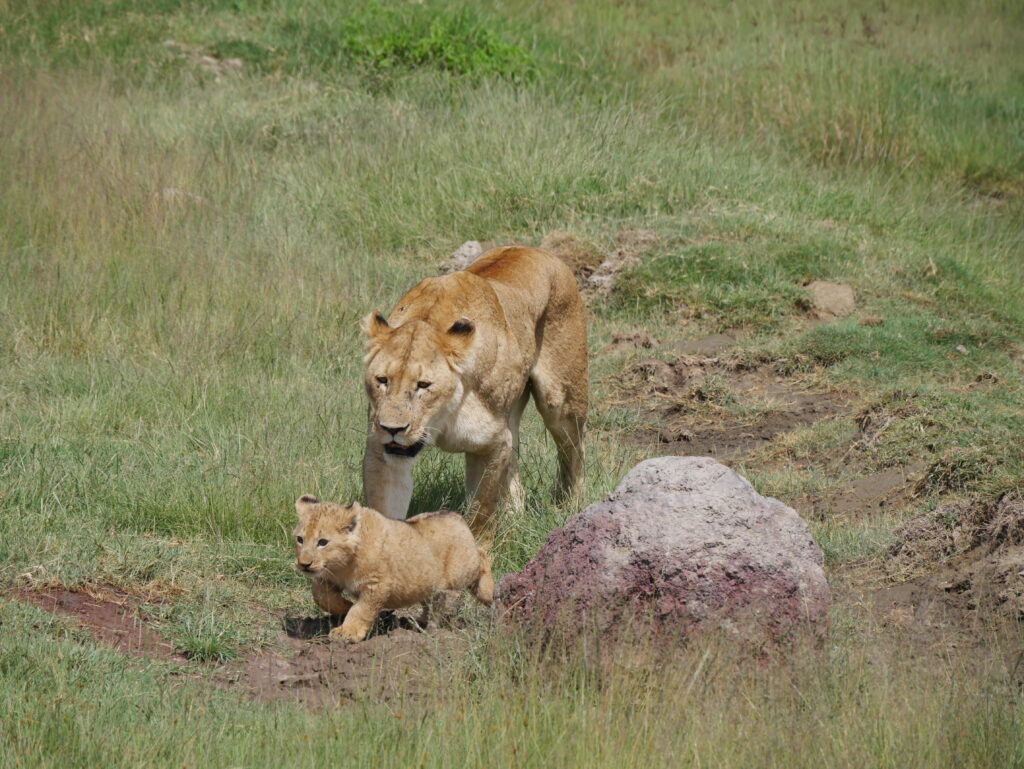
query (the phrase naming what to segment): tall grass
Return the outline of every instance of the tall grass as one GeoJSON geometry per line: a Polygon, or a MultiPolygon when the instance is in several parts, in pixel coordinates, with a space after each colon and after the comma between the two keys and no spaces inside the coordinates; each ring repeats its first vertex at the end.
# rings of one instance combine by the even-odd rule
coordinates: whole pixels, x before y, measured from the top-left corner
{"type": "Polygon", "coordinates": [[[257,704],[191,683],[169,687],[160,667],[135,670],[111,652],[91,651],[70,640],[59,622],[30,609],[9,604],[2,606],[4,627],[38,626],[33,634],[5,633],[0,640],[0,711],[5,721],[3,765],[207,766],[275,764],[302,767],[340,761],[343,765],[444,767],[448,766],[587,767],[655,766],[748,767],[1016,767],[1024,765],[1019,729],[1020,705],[1003,664],[984,664],[968,673],[957,660],[928,666],[871,651],[869,636],[851,640],[851,651],[829,659],[815,655],[760,667],[734,655],[728,646],[709,642],[661,658],[632,651],[593,665],[577,657],[568,662],[509,636],[480,641],[453,667],[438,667],[425,699],[359,703],[312,712],[297,706],[257,704]]]}
{"type": "MultiPolygon", "coordinates": [[[[959,487],[972,493],[1021,485],[1019,336],[1024,323],[1021,211],[1021,13],[1015,4],[754,4],[706,7],[673,3],[488,3],[102,2],[0,3],[0,579],[166,587],[179,598],[150,612],[199,657],[241,655],[277,632],[273,611],[310,611],[306,585],[286,567],[292,500],[305,491],[343,501],[359,497],[364,410],[358,318],[389,305],[465,239],[538,243],[550,230],[573,230],[610,251],[620,228],[654,228],[662,239],[591,312],[593,401],[586,501],[599,499],[646,450],[619,435],[638,420],[638,403],[616,406],[609,396],[624,360],[604,346],[615,330],[643,326],[664,341],[739,327],[751,355],[791,375],[812,369],[833,386],[913,400],[913,409],[856,458],[864,468],[937,461],[960,446],[987,446],[990,455],[959,487]],[[859,308],[885,320],[806,329],[804,282],[817,277],[853,283],[859,308]],[[377,59],[346,41],[373,20],[377,59]],[[242,58],[241,68],[211,69],[201,56],[242,58]],[[425,58],[395,53],[437,34],[425,58]],[[479,66],[448,66],[452,56],[486,55],[479,66]]],[[[466,658],[439,670],[437,697],[312,714],[184,684],[158,666],[139,670],[36,612],[4,602],[0,627],[1,764],[311,764],[447,765],[457,755],[469,765],[1020,766],[1019,703],[1006,689],[1001,657],[920,666],[890,637],[891,656],[861,653],[876,637],[836,634],[825,657],[760,670],[714,646],[692,647],[654,674],[634,659],[597,673],[585,661],[540,659],[515,639],[473,628],[466,658]]],[[[574,509],[552,505],[553,449],[531,415],[521,455],[528,513],[503,518],[494,555],[498,572],[519,568],[574,509]]],[[[460,459],[433,453],[419,462],[415,510],[462,505],[460,459]]],[[[831,565],[876,554],[889,523],[851,527],[819,526],[831,565]]],[[[817,442],[810,438],[784,474],[748,468],[762,488],[806,485],[817,442]]]]}

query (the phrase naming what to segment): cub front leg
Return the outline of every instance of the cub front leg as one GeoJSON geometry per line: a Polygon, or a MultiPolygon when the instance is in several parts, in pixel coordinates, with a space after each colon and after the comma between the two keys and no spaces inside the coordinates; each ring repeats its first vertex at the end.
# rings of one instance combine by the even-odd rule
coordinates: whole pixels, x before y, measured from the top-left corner
{"type": "Polygon", "coordinates": [[[340,640],[348,642],[358,642],[363,641],[383,607],[383,601],[371,590],[364,590],[356,602],[349,610],[342,625],[331,630],[330,635],[331,640],[340,640]]]}
{"type": "Polygon", "coordinates": [[[344,598],[341,592],[334,584],[322,579],[313,579],[312,584],[312,593],[314,601],[322,610],[335,617],[344,617],[352,606],[351,602],[344,598]]]}
{"type": "Polygon", "coordinates": [[[389,518],[403,520],[407,515],[413,489],[413,480],[412,473],[414,458],[384,453],[384,446],[372,434],[368,439],[364,455],[363,472],[364,494],[367,506],[372,508],[389,518]]]}

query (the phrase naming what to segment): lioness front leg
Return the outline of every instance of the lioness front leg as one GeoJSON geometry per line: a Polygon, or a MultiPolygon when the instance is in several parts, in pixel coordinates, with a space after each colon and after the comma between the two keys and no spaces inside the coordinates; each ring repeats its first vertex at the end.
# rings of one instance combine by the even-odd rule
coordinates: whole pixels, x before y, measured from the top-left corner
{"type": "Polygon", "coordinates": [[[356,602],[349,610],[342,625],[331,630],[330,637],[335,640],[341,640],[349,642],[358,642],[363,641],[383,607],[382,602],[370,591],[364,591],[356,602]]]}
{"type": "Polygon", "coordinates": [[[412,470],[415,458],[385,454],[383,445],[371,435],[368,440],[364,455],[363,474],[364,494],[367,506],[373,508],[387,517],[400,520],[406,518],[413,491],[413,483],[412,470]]]}
{"type": "Polygon", "coordinates": [[[320,579],[314,579],[311,586],[314,601],[322,610],[335,617],[344,617],[352,606],[351,602],[344,598],[340,590],[330,582],[320,579]]]}
{"type": "Polygon", "coordinates": [[[493,536],[493,532],[489,528],[492,516],[508,489],[514,458],[510,433],[498,448],[486,454],[466,454],[466,477],[467,495],[472,513],[469,524],[474,536],[487,538],[493,536]]]}

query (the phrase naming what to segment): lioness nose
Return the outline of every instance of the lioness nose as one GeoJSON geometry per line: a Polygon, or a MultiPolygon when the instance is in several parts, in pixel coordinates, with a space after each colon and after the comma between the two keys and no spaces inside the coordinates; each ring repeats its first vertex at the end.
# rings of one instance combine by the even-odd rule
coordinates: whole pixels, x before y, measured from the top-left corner
{"type": "Polygon", "coordinates": [[[397,427],[387,426],[382,424],[381,428],[392,435],[392,437],[397,437],[398,434],[406,430],[409,425],[401,426],[397,427]]]}
{"type": "Polygon", "coordinates": [[[303,570],[307,570],[308,571],[312,564],[312,562],[300,562],[302,561],[298,562],[299,567],[303,570]]]}

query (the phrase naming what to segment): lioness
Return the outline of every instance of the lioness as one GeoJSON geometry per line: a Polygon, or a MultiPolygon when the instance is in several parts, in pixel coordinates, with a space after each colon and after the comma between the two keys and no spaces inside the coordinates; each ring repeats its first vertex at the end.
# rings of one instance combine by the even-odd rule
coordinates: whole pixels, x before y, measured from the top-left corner
{"type": "Polygon", "coordinates": [[[334,616],[344,616],[343,623],[331,631],[331,637],[356,642],[363,640],[381,610],[402,608],[422,603],[424,610],[418,621],[425,627],[429,617],[430,599],[437,590],[469,589],[482,604],[491,605],[494,583],[487,557],[478,547],[463,518],[456,512],[423,513],[404,521],[390,520],[372,509],[353,503],[347,506],[323,502],[310,495],[304,495],[296,501],[298,524],[295,530],[297,569],[311,578],[313,599],[323,610],[334,616]],[[343,590],[357,599],[354,605],[343,596],[343,590]]]}
{"type": "Polygon", "coordinates": [[[363,321],[367,340],[364,381],[369,400],[369,428],[364,460],[364,492],[367,504],[393,519],[406,516],[412,493],[412,465],[425,445],[466,454],[466,489],[473,513],[470,524],[474,534],[482,534],[505,491],[520,510],[524,500],[517,467],[520,417],[531,394],[558,451],[558,497],[578,493],[582,478],[584,428],[588,396],[585,313],[573,273],[560,259],[544,251],[527,247],[502,247],[486,252],[465,270],[424,280],[402,297],[388,318],[373,312],[363,321]]]}

